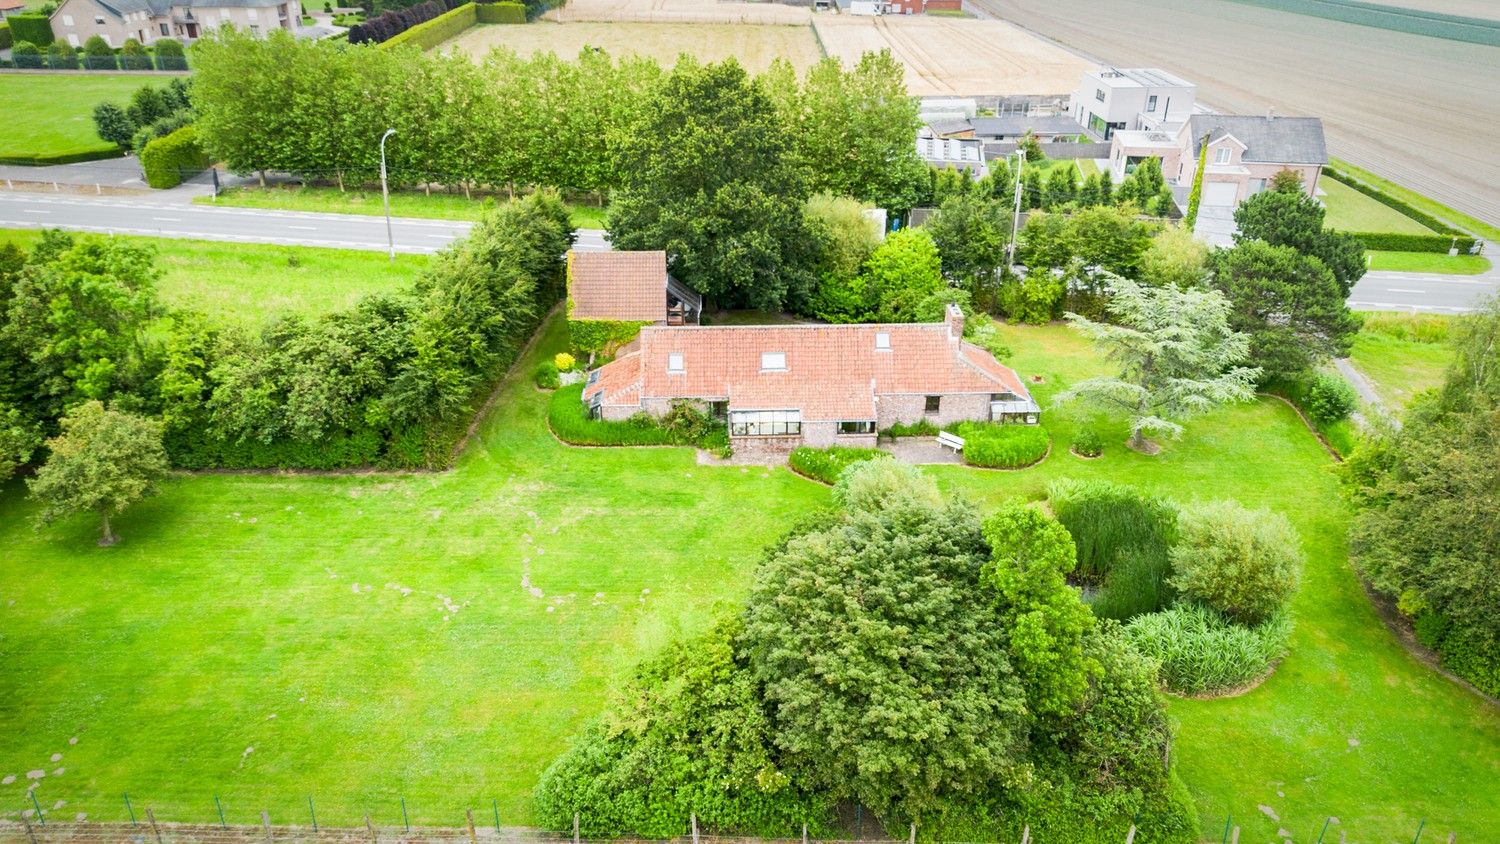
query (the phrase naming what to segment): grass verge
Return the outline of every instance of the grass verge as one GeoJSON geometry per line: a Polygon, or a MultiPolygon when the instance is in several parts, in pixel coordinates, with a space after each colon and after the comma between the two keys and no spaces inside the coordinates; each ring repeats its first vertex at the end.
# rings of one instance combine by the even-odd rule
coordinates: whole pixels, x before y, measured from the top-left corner
{"type": "Polygon", "coordinates": [[[1461,275],[1474,275],[1488,272],[1493,268],[1490,259],[1483,255],[1464,255],[1452,256],[1436,253],[1372,251],[1366,253],[1370,258],[1370,270],[1434,273],[1461,275]]]}
{"type": "MultiPolygon", "coordinates": [[[[271,187],[263,188],[246,186],[226,189],[216,200],[209,197],[196,197],[194,203],[263,209],[379,216],[385,214],[381,191],[356,189],[341,191],[333,187],[271,187]]],[[[392,216],[438,219],[477,221],[486,208],[505,199],[493,197],[466,198],[461,194],[434,193],[430,195],[416,191],[396,191],[389,195],[392,216]]],[[[576,228],[605,228],[607,209],[589,205],[568,203],[571,219],[576,228]]]]}
{"type": "Polygon", "coordinates": [[[1353,364],[1371,383],[1383,403],[1396,410],[1404,407],[1420,392],[1440,385],[1445,371],[1453,358],[1453,352],[1446,342],[1414,339],[1413,335],[1401,336],[1367,328],[1355,337],[1349,358],[1353,364]]]}
{"type": "MultiPolygon", "coordinates": [[[[163,273],[156,286],[163,302],[235,320],[258,322],[293,313],[315,316],[350,307],[365,294],[406,289],[431,260],[427,255],[398,255],[394,263],[383,253],[364,251],[217,242],[117,235],[113,236],[156,248],[163,273]]],[[[0,243],[13,242],[27,249],[42,236],[38,230],[0,229],[0,243]]]]}

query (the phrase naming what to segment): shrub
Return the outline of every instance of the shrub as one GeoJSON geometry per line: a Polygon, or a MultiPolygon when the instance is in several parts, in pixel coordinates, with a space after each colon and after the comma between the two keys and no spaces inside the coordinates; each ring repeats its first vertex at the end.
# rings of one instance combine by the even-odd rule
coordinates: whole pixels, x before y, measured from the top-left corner
{"type": "Polygon", "coordinates": [[[1077,431],[1073,439],[1072,450],[1081,456],[1090,458],[1097,457],[1102,454],[1103,448],[1102,438],[1094,426],[1084,426],[1077,431]]]}
{"type": "Polygon", "coordinates": [[[102,102],[95,106],[92,114],[96,132],[102,140],[114,143],[123,148],[129,145],[134,134],[135,127],[123,110],[112,103],[102,102]]]}
{"type": "Polygon", "coordinates": [[[180,71],[188,69],[187,61],[184,48],[180,41],[170,38],[163,38],[154,42],[153,48],[155,53],[157,70],[166,71],[180,71]]]}
{"type": "Polygon", "coordinates": [[[0,49],[10,49],[13,45],[13,35],[11,30],[6,22],[0,19],[0,49]]]}
{"type": "Polygon", "coordinates": [[[895,423],[880,433],[884,436],[893,438],[914,437],[929,437],[936,436],[940,429],[930,421],[924,419],[911,423],[895,423]]]}
{"type": "Polygon", "coordinates": [[[1305,396],[1305,407],[1309,414],[1319,423],[1330,424],[1348,419],[1357,407],[1358,397],[1354,388],[1341,375],[1325,372],[1317,372],[1308,381],[1305,396]]]}
{"type": "Polygon", "coordinates": [[[1138,616],[1126,624],[1126,633],[1138,650],[1160,663],[1160,678],[1168,689],[1179,694],[1200,695],[1220,693],[1244,687],[1264,675],[1274,661],[1284,655],[1293,624],[1289,613],[1277,612],[1256,627],[1247,627],[1232,623],[1210,608],[1194,605],[1179,605],[1165,611],[1138,616]]]}
{"type": "Polygon", "coordinates": [[[1258,624],[1283,608],[1297,587],[1303,560],[1297,535],[1285,516],[1265,510],[1249,510],[1233,502],[1222,501],[1194,505],[1183,510],[1178,519],[1179,540],[1170,553],[1173,572],[1170,583],[1183,595],[1203,603],[1241,624],[1258,624]]]}
{"type": "Polygon", "coordinates": [[[964,438],[963,459],[966,464],[988,468],[1020,468],[1034,464],[1046,456],[1050,443],[1047,432],[1041,426],[969,422],[958,425],[955,433],[964,438]]]}
{"type": "Polygon", "coordinates": [[[557,370],[561,372],[573,371],[576,361],[574,357],[566,352],[559,352],[554,356],[553,361],[557,370]]]}
{"type": "Polygon", "coordinates": [[[554,390],[560,388],[559,367],[551,361],[545,361],[537,367],[533,377],[536,386],[545,390],[554,390]]]}
{"type": "Polygon", "coordinates": [[[53,70],[64,69],[68,70],[79,69],[77,51],[68,42],[53,41],[47,48],[47,66],[53,70]]]}
{"type": "Polygon", "coordinates": [[[152,70],[151,58],[149,54],[140,42],[133,38],[129,38],[123,44],[119,59],[120,69],[129,70],[152,70]]]}
{"type": "Polygon", "coordinates": [[[548,420],[553,433],[564,442],[577,445],[614,446],[695,445],[718,450],[727,449],[727,427],[719,425],[686,403],[675,404],[671,413],[659,420],[643,412],[623,421],[610,421],[591,419],[581,399],[584,384],[576,384],[557,389],[549,401],[548,420]],[[691,413],[697,413],[706,423],[693,418],[691,413]]]}
{"type": "Polygon", "coordinates": [[[1350,232],[1348,234],[1360,243],[1366,250],[1379,251],[1402,251],[1446,254],[1455,247],[1461,255],[1471,252],[1476,241],[1474,237],[1467,235],[1436,234],[1426,235],[1422,234],[1350,232]]]}
{"type": "Polygon", "coordinates": [[[147,182],[152,188],[161,189],[174,187],[187,178],[204,170],[209,164],[208,157],[199,144],[195,127],[187,126],[168,135],[151,141],[145,145],[140,158],[147,182]]]}
{"type": "Polygon", "coordinates": [[[1058,317],[1066,289],[1063,281],[1043,267],[1030,272],[1026,278],[1007,282],[1002,287],[1000,293],[1001,308],[1012,321],[1030,324],[1044,324],[1058,317]]]}
{"type": "Polygon", "coordinates": [[[6,16],[5,21],[17,46],[24,42],[35,45],[39,48],[47,47],[55,41],[48,15],[22,14],[6,16]]]}
{"type": "Polygon", "coordinates": [[[1167,580],[1170,573],[1170,550],[1177,537],[1178,511],[1169,501],[1130,487],[1102,481],[1075,482],[1063,481],[1050,485],[1047,497],[1059,521],[1069,530],[1077,547],[1078,565],[1074,574],[1080,581],[1098,587],[1093,606],[1096,615],[1123,620],[1166,607],[1173,595],[1167,580]]]}
{"type": "Polygon", "coordinates": [[[831,485],[837,481],[839,476],[848,466],[868,460],[890,456],[889,452],[873,448],[833,446],[825,448],[801,447],[793,451],[789,457],[789,465],[795,472],[809,478],[831,485]]]}
{"type": "Polygon", "coordinates": [[[83,47],[85,69],[92,70],[117,70],[118,66],[114,51],[100,35],[94,35],[86,40],[83,47]]]}
{"type": "Polygon", "coordinates": [[[165,137],[177,131],[193,124],[196,116],[190,109],[181,109],[158,119],[137,129],[132,138],[130,146],[139,156],[143,153],[147,144],[159,138],[165,137]]]}
{"type": "Polygon", "coordinates": [[[520,3],[485,3],[478,6],[477,11],[477,22],[489,24],[523,24],[527,22],[527,14],[525,5],[520,3]]]}
{"type": "Polygon", "coordinates": [[[22,40],[16,42],[12,54],[15,66],[19,69],[39,69],[44,66],[45,60],[38,46],[30,42],[22,40]]]}

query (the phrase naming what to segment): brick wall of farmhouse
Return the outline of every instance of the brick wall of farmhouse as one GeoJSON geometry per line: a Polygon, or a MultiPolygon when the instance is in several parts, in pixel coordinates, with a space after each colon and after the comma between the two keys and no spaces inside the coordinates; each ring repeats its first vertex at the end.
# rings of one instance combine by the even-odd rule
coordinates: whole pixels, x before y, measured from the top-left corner
{"type": "Polygon", "coordinates": [[[990,394],[949,394],[941,396],[939,413],[928,415],[925,411],[925,395],[882,395],[877,400],[877,428],[883,430],[897,423],[910,424],[925,419],[941,427],[963,421],[988,421],[990,417],[990,394]]]}
{"type": "Polygon", "coordinates": [[[752,459],[781,459],[804,443],[801,436],[770,436],[768,437],[731,437],[730,443],[736,457],[752,459]]]}

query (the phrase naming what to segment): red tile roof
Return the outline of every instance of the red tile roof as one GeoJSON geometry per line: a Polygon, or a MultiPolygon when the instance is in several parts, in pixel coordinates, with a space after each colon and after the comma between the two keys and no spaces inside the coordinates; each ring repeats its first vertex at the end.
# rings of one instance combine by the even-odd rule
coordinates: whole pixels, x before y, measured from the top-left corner
{"type": "Polygon", "coordinates": [[[597,382],[585,390],[586,401],[601,393],[601,404],[637,406],[644,399],[690,398],[729,401],[731,410],[800,409],[805,420],[874,420],[876,398],[882,395],[1012,392],[1025,399],[1030,397],[1020,378],[986,351],[953,337],[948,323],[872,325],[798,325],[734,327],[648,326],[615,360],[601,368],[597,382]],[[785,354],[785,371],[762,371],[761,356],[765,351],[785,354]],[[670,354],[683,356],[683,372],[668,372],[670,354]],[[890,350],[876,349],[876,334],[888,333],[890,350]]]}
{"type": "Polygon", "coordinates": [[[570,317],[577,319],[587,319],[654,322],[666,320],[667,254],[663,251],[637,251],[569,252],[569,297],[571,304],[570,317]]]}

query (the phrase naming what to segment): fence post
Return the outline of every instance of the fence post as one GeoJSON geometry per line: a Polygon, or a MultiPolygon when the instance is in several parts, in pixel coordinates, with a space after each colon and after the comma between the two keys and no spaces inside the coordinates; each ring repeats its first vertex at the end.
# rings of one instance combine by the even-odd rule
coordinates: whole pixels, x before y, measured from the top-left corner
{"type": "Polygon", "coordinates": [[[406,834],[410,835],[410,827],[405,800],[402,796],[400,799],[403,817],[403,823],[406,834]]]}
{"type": "Polygon", "coordinates": [[[916,832],[916,825],[913,821],[910,826],[909,837],[909,844],[915,844],[916,832]]]}
{"type": "Polygon", "coordinates": [[[494,823],[497,835],[498,836],[501,831],[498,810],[498,804],[497,799],[492,798],[492,806],[494,814],[494,823]]]}
{"type": "Polygon", "coordinates": [[[366,812],[364,817],[368,832],[369,832],[372,844],[378,840],[376,831],[371,820],[370,814],[366,812]]]}
{"type": "Polygon", "coordinates": [[[1222,841],[1221,844],[1227,844],[1231,830],[1232,820],[1232,812],[1226,816],[1226,821],[1222,837],[1222,841]]]}
{"type": "Polygon", "coordinates": [[[312,825],[313,830],[316,834],[318,827],[313,801],[310,795],[308,795],[307,799],[312,825]]]}
{"type": "Polygon", "coordinates": [[[148,805],[146,812],[148,819],[158,844],[162,844],[162,836],[158,825],[155,819],[153,810],[148,805]]]}
{"type": "Polygon", "coordinates": [[[123,793],[123,797],[131,820],[132,827],[137,827],[138,825],[136,817],[133,812],[133,808],[129,800],[128,793],[123,793]]]}
{"type": "Polygon", "coordinates": [[[30,823],[28,818],[22,814],[21,818],[26,830],[31,843],[32,844],[37,844],[37,840],[33,828],[30,823]]]}
{"type": "Polygon", "coordinates": [[[1325,822],[1319,835],[1316,844],[1321,844],[1332,819],[1330,816],[1325,822]]]}
{"type": "Polygon", "coordinates": [[[1129,829],[1125,840],[1125,844],[1133,844],[1133,843],[1137,828],[1133,823],[1129,829]]]}
{"type": "Polygon", "coordinates": [[[29,790],[28,793],[33,803],[39,823],[39,824],[44,826],[46,822],[34,790],[29,790]]]}
{"type": "Polygon", "coordinates": [[[573,817],[573,840],[574,844],[579,844],[580,839],[579,835],[580,825],[580,814],[576,810],[573,817]]]}
{"type": "Polygon", "coordinates": [[[221,828],[227,830],[227,824],[222,806],[222,804],[218,795],[214,795],[216,806],[221,822],[221,828]]]}
{"type": "Polygon", "coordinates": [[[1425,825],[1425,818],[1419,822],[1419,826],[1411,844],[1418,844],[1420,838],[1425,825]]]}
{"type": "Polygon", "coordinates": [[[261,815],[264,830],[267,842],[273,842],[273,836],[271,824],[269,817],[268,811],[263,809],[261,815]]]}
{"type": "Polygon", "coordinates": [[[802,844],[808,844],[808,831],[807,824],[804,822],[802,826],[802,844]]]}
{"type": "Polygon", "coordinates": [[[472,809],[466,809],[466,817],[468,830],[471,844],[477,844],[477,835],[473,818],[472,809]]]}
{"type": "Polygon", "coordinates": [[[1021,844],[1030,844],[1029,825],[1026,825],[1023,830],[1023,836],[1021,844]]]}
{"type": "Polygon", "coordinates": [[[697,822],[696,813],[691,813],[691,835],[693,844],[698,844],[699,842],[698,823],[697,822]]]}
{"type": "Polygon", "coordinates": [[[1231,833],[1231,844],[1239,844],[1240,828],[1236,826],[1233,829],[1231,833]]]}

